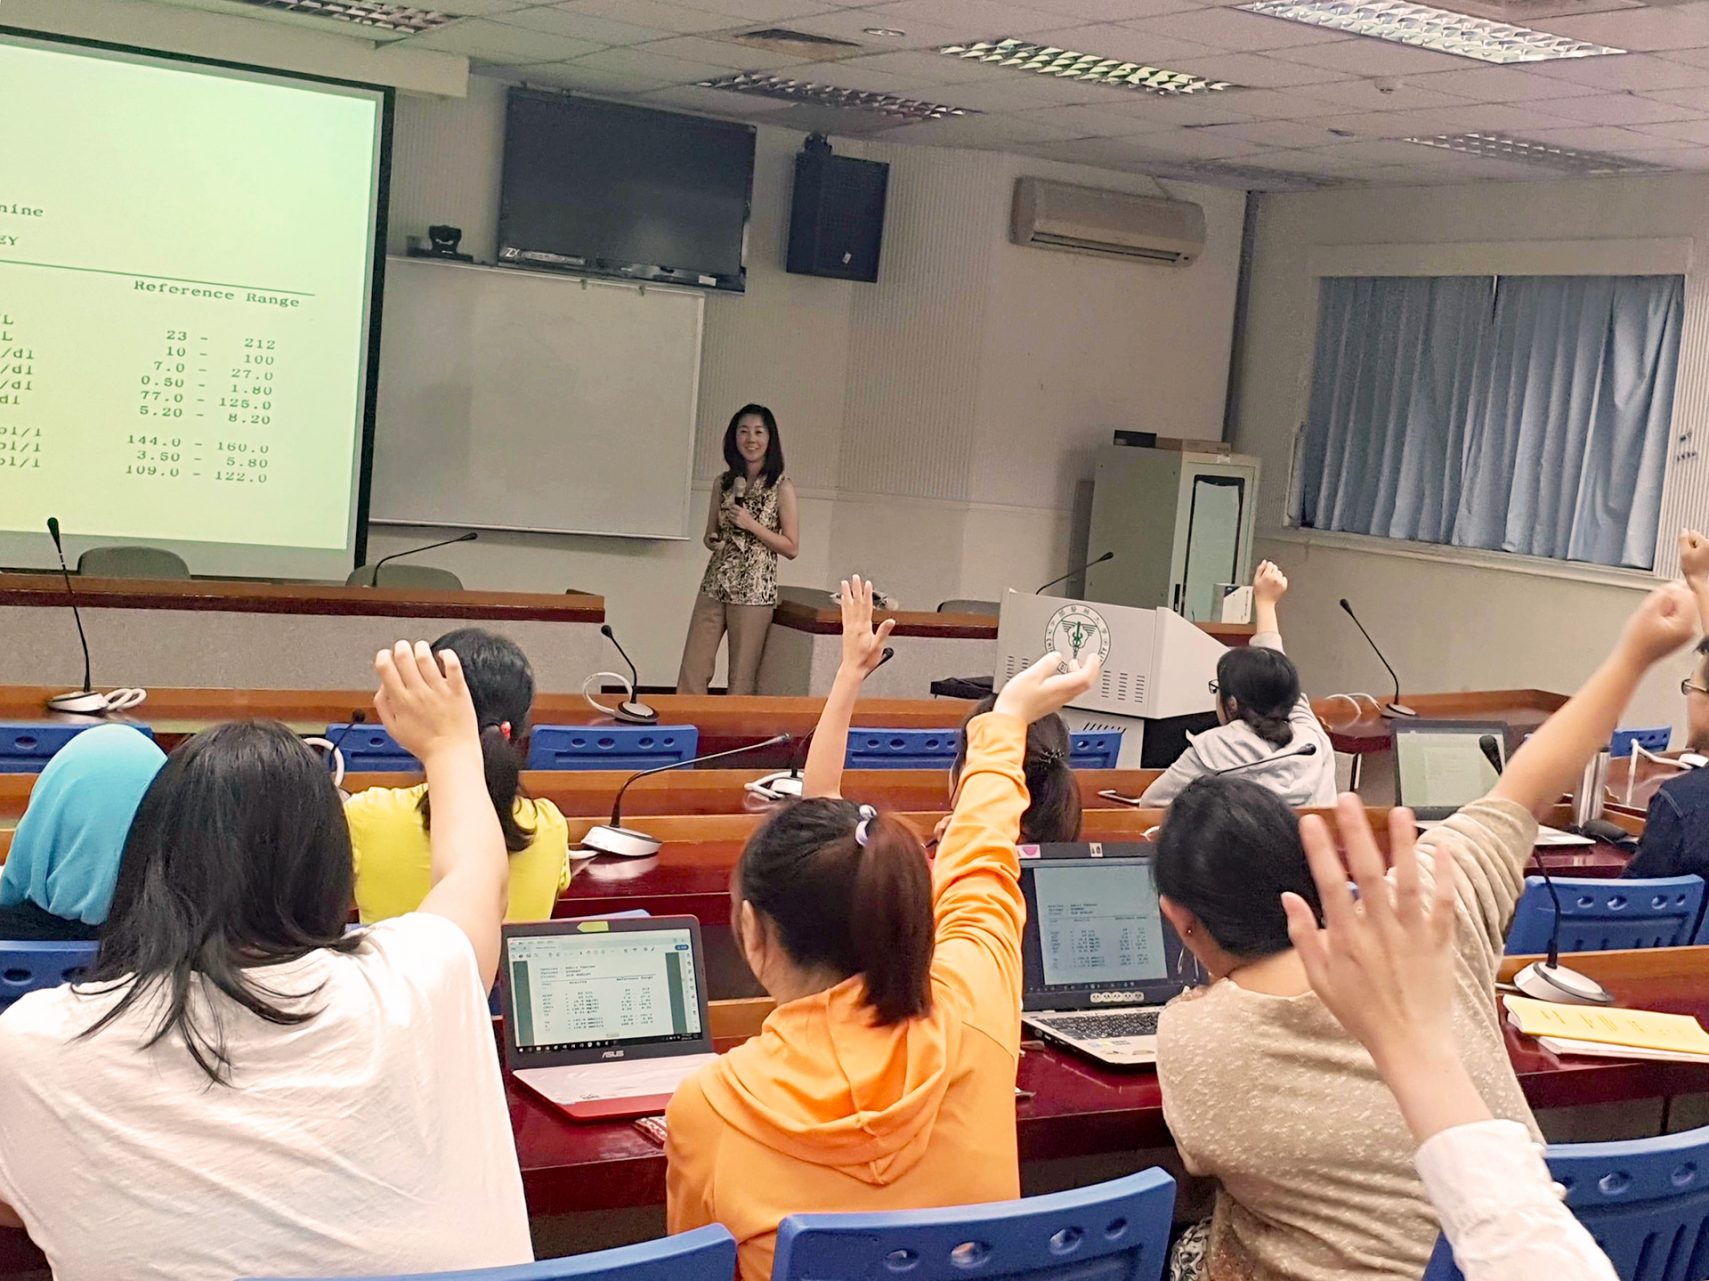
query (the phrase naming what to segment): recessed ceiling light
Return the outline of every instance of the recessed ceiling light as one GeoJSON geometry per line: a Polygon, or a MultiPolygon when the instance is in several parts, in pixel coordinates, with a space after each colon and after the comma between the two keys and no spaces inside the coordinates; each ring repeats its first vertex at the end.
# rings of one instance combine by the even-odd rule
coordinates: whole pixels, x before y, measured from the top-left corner
{"type": "Polygon", "coordinates": [[[905,38],[908,33],[903,30],[886,27],[869,27],[864,29],[864,33],[870,36],[882,38],[905,38]]]}
{"type": "Polygon", "coordinates": [[[754,72],[741,72],[729,76],[698,82],[699,86],[842,109],[857,110],[910,120],[935,120],[981,113],[939,103],[882,93],[844,88],[815,82],[788,79],[777,75],[754,72]]]}
{"type": "Polygon", "coordinates": [[[1236,7],[1244,11],[1498,64],[1506,64],[1621,54],[1627,51],[1425,5],[1399,0],[1257,0],[1236,7]]]}
{"type": "Polygon", "coordinates": [[[324,17],[358,25],[412,34],[432,30],[451,22],[462,15],[416,6],[373,2],[375,0],[235,0],[240,3],[257,7],[324,17]]]}
{"type": "Polygon", "coordinates": [[[1124,60],[1101,57],[1014,38],[1001,38],[990,41],[979,41],[941,46],[938,51],[947,56],[1071,80],[1159,94],[1177,95],[1233,88],[1229,83],[1124,60]]]}
{"type": "Polygon", "coordinates": [[[1669,172],[1668,166],[1628,158],[1609,153],[1578,149],[1500,135],[1480,133],[1408,137],[1405,142],[1490,159],[1500,159],[1539,165],[1564,172],[1595,175],[1669,172]]]}

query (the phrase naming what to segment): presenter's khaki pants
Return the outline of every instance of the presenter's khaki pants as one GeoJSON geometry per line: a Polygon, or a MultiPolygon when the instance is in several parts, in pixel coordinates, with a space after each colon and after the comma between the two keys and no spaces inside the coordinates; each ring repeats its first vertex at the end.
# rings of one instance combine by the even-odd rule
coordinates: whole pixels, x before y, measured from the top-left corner
{"type": "Polygon", "coordinates": [[[732,695],[756,694],[757,678],[774,607],[727,604],[703,594],[698,594],[691,618],[677,684],[677,692],[683,694],[707,694],[714,672],[719,645],[727,631],[729,639],[727,692],[732,695]]]}

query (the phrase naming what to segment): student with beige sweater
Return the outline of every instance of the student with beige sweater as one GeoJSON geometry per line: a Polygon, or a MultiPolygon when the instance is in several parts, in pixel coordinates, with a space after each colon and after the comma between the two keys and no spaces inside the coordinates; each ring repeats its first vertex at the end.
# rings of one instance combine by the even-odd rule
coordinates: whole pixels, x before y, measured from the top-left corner
{"type": "MultiPolygon", "coordinates": [[[[1417,1281],[1439,1230],[1414,1164],[1414,1138],[1370,1054],[1314,993],[1301,957],[1292,947],[1282,895],[1291,894],[1322,915],[1296,818],[1273,794],[1245,780],[1212,778],[1197,780],[1175,801],[1161,835],[1156,870],[1163,911],[1214,982],[1169,1007],[1160,1019],[1158,1065],[1165,1115],[1188,1171],[1216,1179],[1217,1195],[1202,1271],[1205,1281],[1338,1281],[1350,1277],[1417,1281]]],[[[1629,620],[1615,649],[1574,698],[1548,720],[1513,759],[1492,792],[1418,840],[1418,874],[1428,883],[1439,860],[1453,859],[1460,874],[1455,918],[1451,1042],[1492,1115],[1537,1130],[1507,1056],[1493,996],[1495,974],[1537,830],[1534,812],[1555,802],[1608,737],[1645,671],[1693,637],[1697,620],[1686,588],[1673,583],[1651,594],[1629,620]]]]}

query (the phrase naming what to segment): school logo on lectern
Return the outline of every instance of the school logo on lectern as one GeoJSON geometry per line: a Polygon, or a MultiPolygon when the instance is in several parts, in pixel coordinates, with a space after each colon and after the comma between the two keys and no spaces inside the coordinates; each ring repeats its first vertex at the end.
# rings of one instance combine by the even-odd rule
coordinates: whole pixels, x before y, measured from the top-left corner
{"type": "Polygon", "coordinates": [[[1077,602],[1066,606],[1055,613],[1048,622],[1045,635],[1045,652],[1056,651],[1070,659],[1084,659],[1096,654],[1101,660],[1107,659],[1110,645],[1110,632],[1105,620],[1089,605],[1077,602]]]}

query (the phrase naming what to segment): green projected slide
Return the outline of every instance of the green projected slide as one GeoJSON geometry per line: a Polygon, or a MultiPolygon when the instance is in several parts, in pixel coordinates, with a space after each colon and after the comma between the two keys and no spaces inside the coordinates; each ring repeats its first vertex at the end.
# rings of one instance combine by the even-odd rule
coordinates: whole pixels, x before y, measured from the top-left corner
{"type": "Polygon", "coordinates": [[[0,119],[13,120],[0,169],[0,565],[45,567],[55,562],[43,528],[49,514],[60,518],[71,552],[90,545],[132,542],[172,548],[202,574],[338,576],[351,566],[367,368],[369,311],[384,104],[382,92],[0,36],[0,119]]]}

